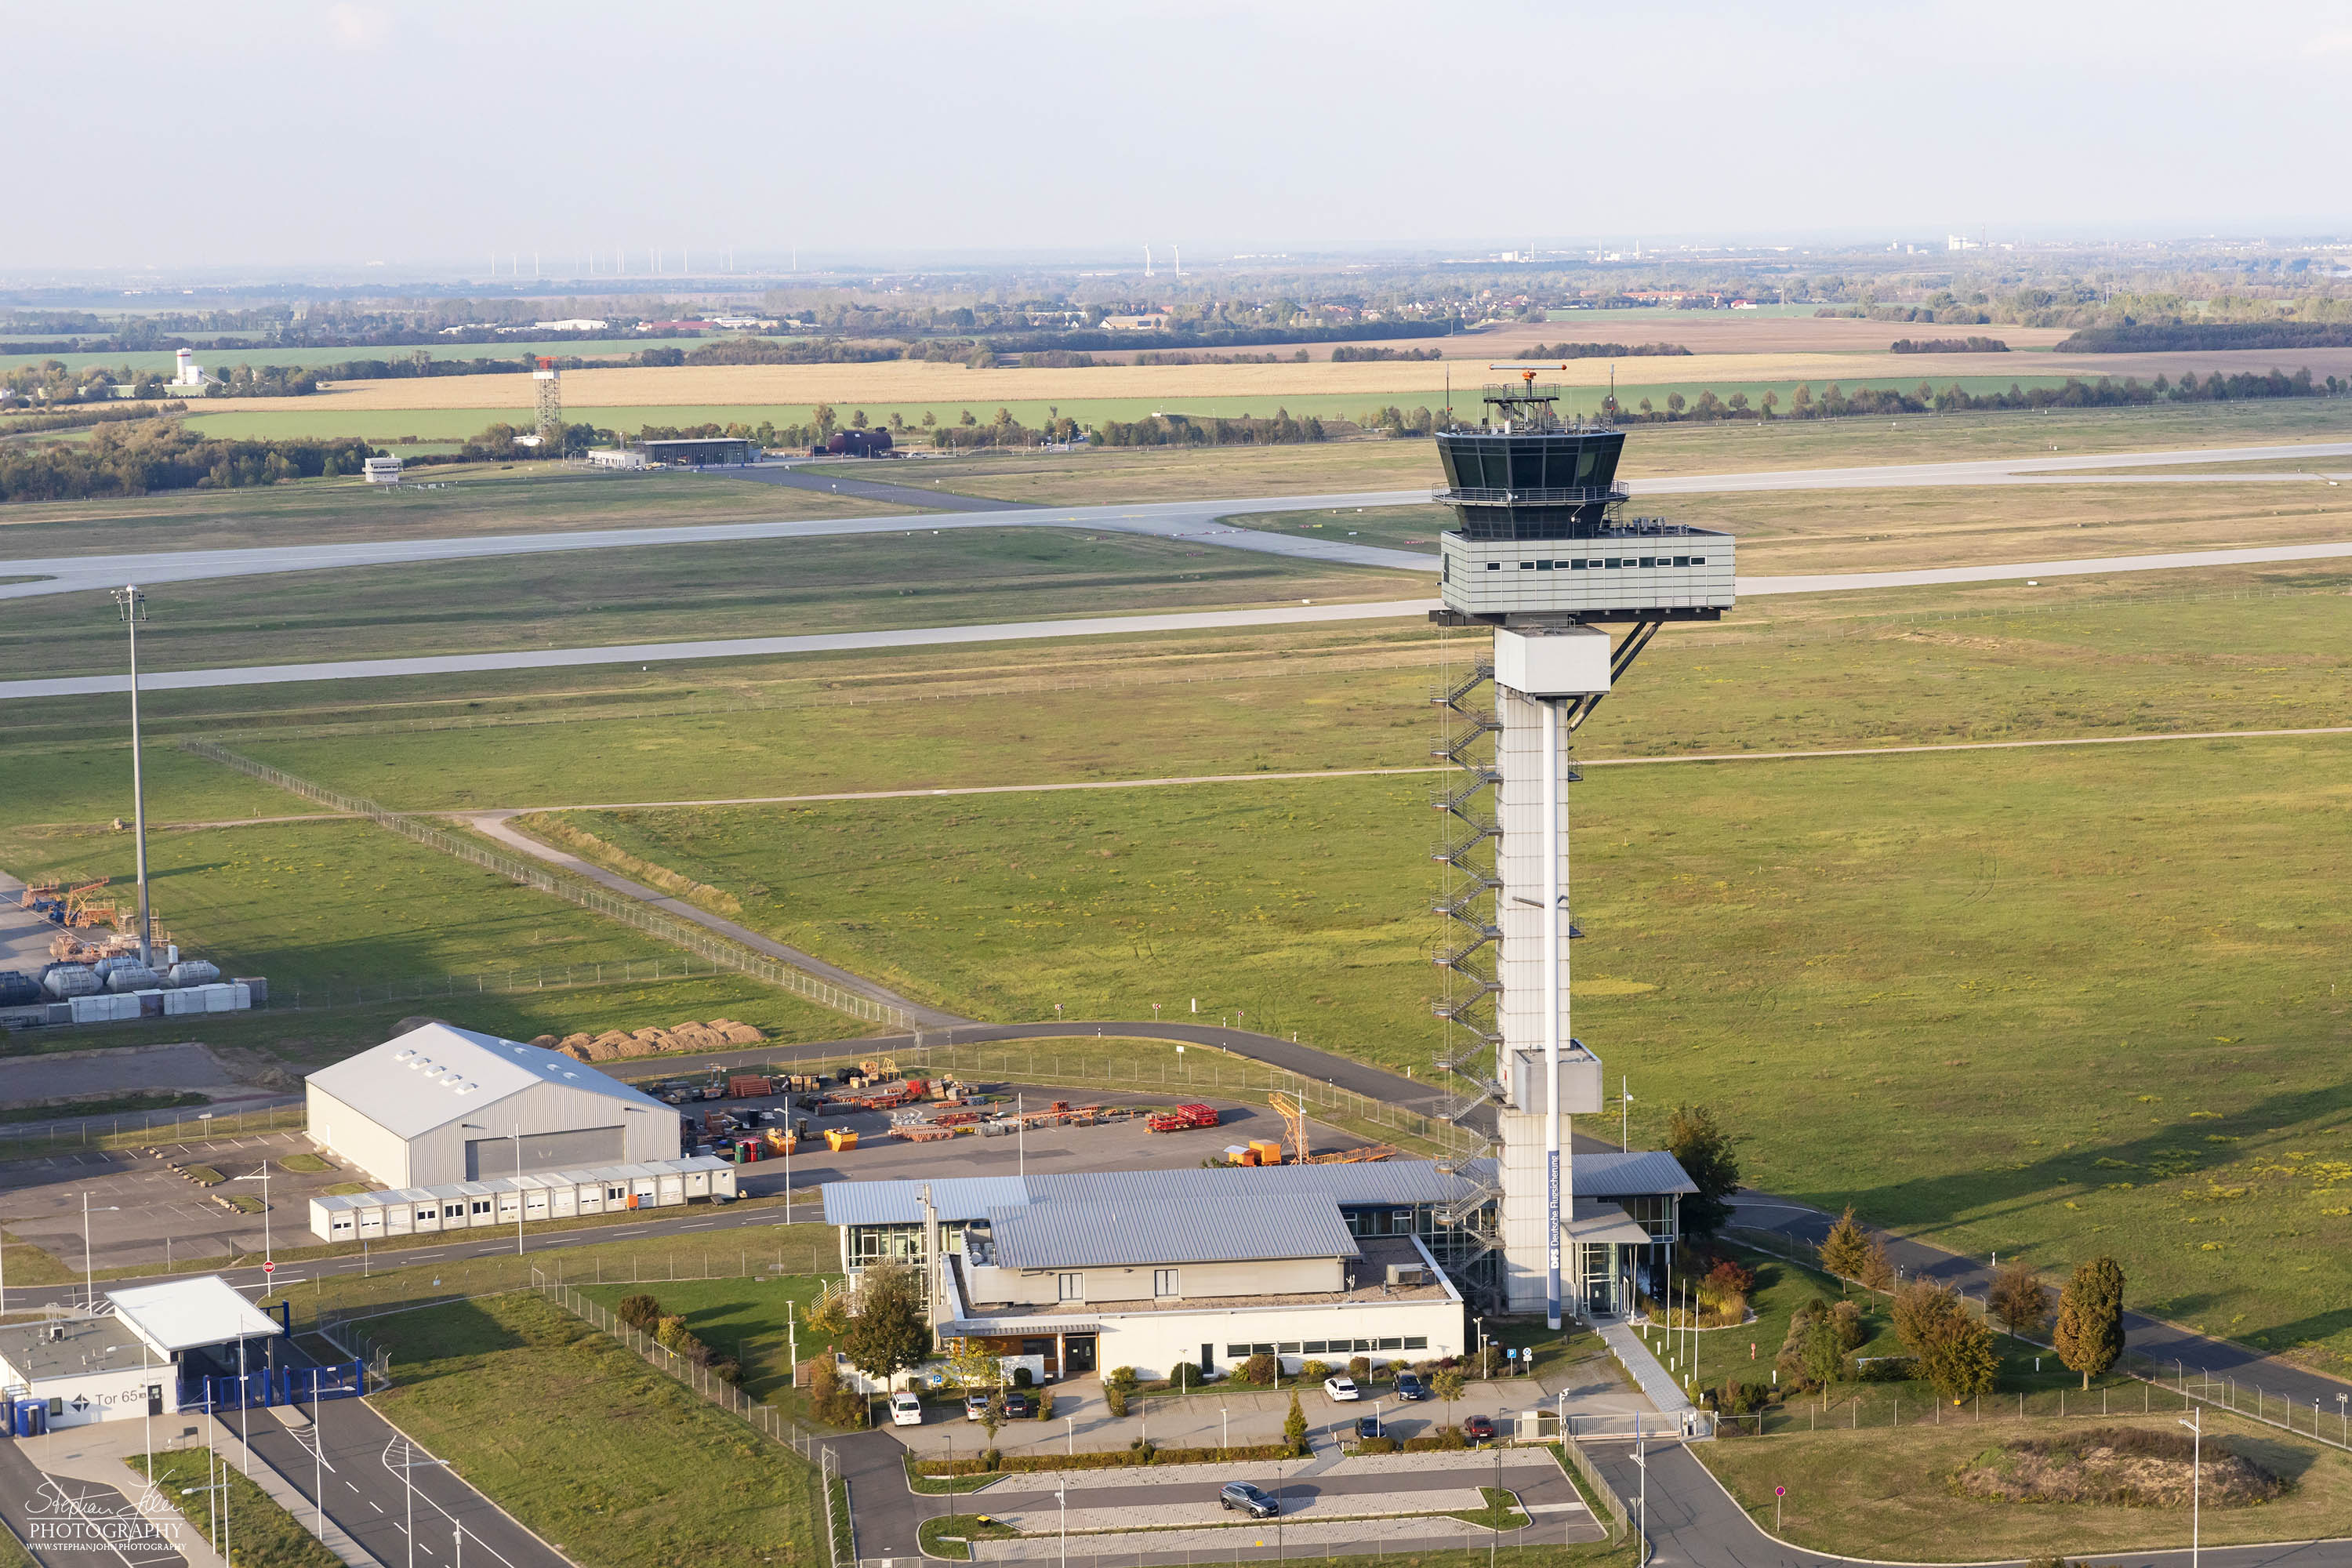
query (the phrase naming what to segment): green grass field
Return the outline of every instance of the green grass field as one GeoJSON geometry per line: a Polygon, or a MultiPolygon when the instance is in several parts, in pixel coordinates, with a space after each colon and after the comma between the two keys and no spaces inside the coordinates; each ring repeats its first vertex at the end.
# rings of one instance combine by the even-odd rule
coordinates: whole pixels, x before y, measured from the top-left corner
{"type": "MultiPolygon", "coordinates": [[[[2115,1553],[2187,1546],[2191,1532],[2188,1510],[2094,1504],[2016,1503],[1959,1496],[1947,1479],[1984,1452],[2021,1437],[2058,1436],[2090,1426],[2154,1426],[2175,1432],[2173,1414],[2098,1420],[1989,1421],[1889,1430],[1823,1431],[1699,1445],[1694,1449],[1762,1529],[1774,1529],[1776,1488],[1785,1487],[1779,1534],[1798,1546],[1867,1559],[1977,1561],[2115,1553]]],[[[2201,1510],[2200,1540],[2217,1545],[2338,1537],[2352,1509],[2352,1458],[2334,1448],[2208,1410],[2205,1417],[2209,1446],[2217,1428],[2230,1446],[2294,1483],[2287,1495],[2265,1503],[2201,1510]]]]}
{"type": "MultiPolygon", "coordinates": [[[[2331,1066],[2352,1002],[2328,991],[2347,927],[2342,770],[2352,738],[1594,772],[1576,795],[1585,1036],[1614,1070],[1646,1083],[1647,1119],[1681,1099],[1723,1107],[1741,1133],[1752,1182],[1975,1251],[2027,1257],[2056,1272],[2095,1248],[2124,1259],[2137,1306],[2261,1344],[2351,1351],[2352,1105],[2331,1066]]],[[[600,837],[744,897],[747,923],[978,1016],[1141,1016],[1150,1002],[1240,1016],[1247,1026],[1400,1067],[1426,1065],[1436,1040],[1429,1004],[1425,790],[1416,780],[1349,780],[1064,795],[576,814],[600,837]]]]}
{"type": "MultiPolygon", "coordinates": [[[[1421,598],[1432,591],[1424,574],[1306,562],[1135,535],[1056,530],[916,529],[908,532],[544,554],[286,574],[259,593],[249,578],[178,584],[150,595],[156,613],[141,636],[146,668],[168,669],[306,660],[330,647],[338,658],[818,633],[1331,601],[1421,598]]],[[[60,675],[119,670],[125,656],[110,598],[101,592],[44,599],[39,620],[0,626],[0,665],[60,675]]]]}
{"type": "MultiPolygon", "coordinates": [[[[313,1064],[381,1039],[401,1016],[436,1014],[511,1037],[731,1016],[785,1039],[824,1039],[866,1033],[865,1026],[759,983],[699,963],[688,975],[681,955],[653,938],[359,821],[338,820],[183,831],[150,836],[150,879],[157,919],[187,948],[217,963],[225,973],[269,978],[271,1012],[170,1020],[170,1037],[258,1047],[287,1061],[313,1064]]],[[[31,827],[0,835],[0,862],[19,875],[111,875],[129,880],[130,836],[100,830],[31,827]]],[[[151,1040],[146,1029],[44,1030],[26,1043],[44,1049],[151,1040]]]]}
{"type": "Polygon", "coordinates": [[[520,1294],[402,1314],[371,1324],[394,1358],[396,1385],[376,1399],[384,1415],[583,1568],[666,1568],[681,1562],[776,1564],[802,1568],[823,1563],[823,1505],[813,1469],[792,1453],[543,1300],[520,1294]]]}
{"type": "Polygon", "coordinates": [[[686,472],[576,473],[549,463],[522,463],[508,468],[482,464],[418,471],[415,482],[392,489],[352,479],[314,479],[233,490],[184,490],[138,497],[16,504],[0,510],[0,567],[24,558],[181,549],[245,548],[319,542],[845,517],[908,515],[901,508],[818,492],[686,472]]]}

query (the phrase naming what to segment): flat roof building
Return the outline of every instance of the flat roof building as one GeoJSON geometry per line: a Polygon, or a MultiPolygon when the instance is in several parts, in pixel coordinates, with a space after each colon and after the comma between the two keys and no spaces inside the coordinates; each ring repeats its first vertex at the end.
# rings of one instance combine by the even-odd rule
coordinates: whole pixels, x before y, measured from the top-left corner
{"type": "Polygon", "coordinates": [[[697,438],[671,438],[641,440],[634,444],[651,462],[681,466],[740,465],[752,463],[758,455],[754,441],[742,436],[697,438]]]}
{"type": "Polygon", "coordinates": [[[679,1121],[670,1107],[560,1052],[437,1023],[427,1024],[307,1078],[307,1129],[313,1144],[371,1175],[386,1189],[423,1188],[503,1176],[677,1160],[681,1143],[679,1121]]]}

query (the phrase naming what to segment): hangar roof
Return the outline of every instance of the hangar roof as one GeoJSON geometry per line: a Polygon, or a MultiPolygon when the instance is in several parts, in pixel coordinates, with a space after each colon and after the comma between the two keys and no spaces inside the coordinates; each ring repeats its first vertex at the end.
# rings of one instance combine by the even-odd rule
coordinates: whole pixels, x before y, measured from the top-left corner
{"type": "Polygon", "coordinates": [[[308,1076],[308,1081],[400,1138],[415,1138],[542,1082],[600,1096],[663,1118],[676,1115],[669,1107],[587,1065],[556,1051],[433,1022],[308,1076]]]}
{"type": "Polygon", "coordinates": [[[988,1215],[997,1266],[1009,1268],[1057,1268],[1358,1257],[1359,1249],[1334,1200],[1326,1193],[1262,1196],[1244,1205],[1216,1205],[1187,1201],[1057,1202],[995,1209],[988,1215]]]}

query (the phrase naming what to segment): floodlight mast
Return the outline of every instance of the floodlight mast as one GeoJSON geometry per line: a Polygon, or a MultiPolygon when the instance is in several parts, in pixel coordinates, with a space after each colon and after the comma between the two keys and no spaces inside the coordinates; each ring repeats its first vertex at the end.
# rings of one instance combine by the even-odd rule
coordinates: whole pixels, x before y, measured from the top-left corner
{"type": "Polygon", "coordinates": [[[1445,788],[1436,805],[1459,824],[1434,857],[1457,875],[1436,911],[1470,928],[1469,940],[1441,944],[1435,962],[1454,973],[1439,1016],[1469,1031],[1469,1046],[1448,1048],[1443,1062],[1475,1087],[1446,1113],[1456,1121],[1491,1101],[1497,1142],[1504,1310],[1531,1312],[1539,1305],[1555,1329],[1568,1310],[1585,1317],[1631,1310],[1629,1283],[1615,1268],[1593,1270],[1569,1233],[1574,1205],[1570,1118],[1601,1110],[1600,1062],[1572,1034],[1570,945],[1582,933],[1570,915],[1567,788],[1578,776],[1570,753],[1573,735],[1667,620],[1717,620],[1734,602],[1733,538],[1719,532],[1618,514],[1630,495],[1615,479],[1625,436],[1606,420],[1559,416],[1559,386],[1536,380],[1560,362],[1499,362],[1489,368],[1519,373],[1516,381],[1486,386],[1478,425],[1448,423],[1435,437],[1447,483],[1433,499],[1454,509],[1460,525],[1442,538],[1442,626],[1492,627],[1493,653],[1434,699],[1459,720],[1434,751],[1472,775],[1445,788]],[[1492,713],[1473,705],[1471,694],[1487,681],[1494,687],[1492,713]],[[1608,625],[1629,626],[1612,648],[1608,625]],[[1472,858],[1491,840],[1492,862],[1472,858]],[[1492,807],[1472,804],[1491,786],[1492,807]]]}

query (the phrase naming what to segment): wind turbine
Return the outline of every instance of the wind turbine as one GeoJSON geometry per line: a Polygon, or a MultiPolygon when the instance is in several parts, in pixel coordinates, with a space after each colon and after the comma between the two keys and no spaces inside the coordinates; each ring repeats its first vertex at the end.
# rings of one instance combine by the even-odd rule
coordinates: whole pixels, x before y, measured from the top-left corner
{"type": "Polygon", "coordinates": [[[1146,263],[1144,276],[1148,279],[1153,277],[1152,255],[1150,247],[1148,245],[1144,247],[1146,263]]]}

